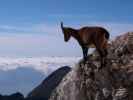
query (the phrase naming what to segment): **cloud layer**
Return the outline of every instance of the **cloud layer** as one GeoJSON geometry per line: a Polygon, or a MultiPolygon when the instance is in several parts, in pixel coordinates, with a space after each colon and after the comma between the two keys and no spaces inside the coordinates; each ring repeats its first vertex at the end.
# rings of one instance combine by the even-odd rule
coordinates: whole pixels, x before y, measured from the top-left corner
{"type": "Polygon", "coordinates": [[[50,73],[58,68],[62,66],[72,66],[70,67],[74,66],[75,63],[78,62],[79,59],[82,59],[79,57],[46,57],[30,58],[13,58],[5,57],[7,58],[0,57],[0,70],[6,71],[11,70],[18,68],[24,67],[28,68],[26,67],[32,68],[41,72],[45,74],[46,75],[50,73]]]}

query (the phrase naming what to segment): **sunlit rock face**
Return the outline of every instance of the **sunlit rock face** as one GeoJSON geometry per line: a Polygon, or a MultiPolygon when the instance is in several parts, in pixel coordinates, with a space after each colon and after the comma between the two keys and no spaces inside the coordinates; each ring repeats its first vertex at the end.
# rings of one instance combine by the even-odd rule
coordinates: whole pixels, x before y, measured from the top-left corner
{"type": "Polygon", "coordinates": [[[106,64],[103,68],[99,70],[97,69],[100,65],[100,58],[98,54],[99,53],[94,52],[92,55],[88,56],[88,61],[84,65],[82,60],[76,65],[75,66],[71,72],[69,72],[59,85],[53,92],[50,98],[50,100],[133,100],[133,57],[132,46],[133,38],[132,40],[133,32],[129,32],[116,38],[113,42],[112,40],[110,46],[108,49],[108,53],[109,53],[106,59],[106,64]]]}

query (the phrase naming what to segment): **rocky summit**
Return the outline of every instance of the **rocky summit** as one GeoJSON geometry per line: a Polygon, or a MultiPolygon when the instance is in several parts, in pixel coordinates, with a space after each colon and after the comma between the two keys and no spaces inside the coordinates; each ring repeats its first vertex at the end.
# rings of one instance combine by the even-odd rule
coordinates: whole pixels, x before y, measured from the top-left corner
{"type": "Polygon", "coordinates": [[[71,71],[64,77],[62,81],[59,85],[53,92],[50,98],[50,100],[133,100],[133,32],[129,32],[125,34],[117,37],[113,40],[112,40],[108,49],[108,53],[109,53],[106,59],[106,64],[102,69],[98,70],[98,68],[100,65],[100,58],[97,52],[96,51],[89,55],[86,64],[82,63],[85,62],[82,60],[77,64],[75,66],[72,71],[71,71]]]}

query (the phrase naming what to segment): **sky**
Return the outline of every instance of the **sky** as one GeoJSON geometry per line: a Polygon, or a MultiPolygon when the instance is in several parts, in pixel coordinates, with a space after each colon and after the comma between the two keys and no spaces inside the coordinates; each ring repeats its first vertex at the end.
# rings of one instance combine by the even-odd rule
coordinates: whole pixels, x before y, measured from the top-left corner
{"type": "Polygon", "coordinates": [[[0,0],[0,56],[5,57],[32,57],[55,56],[79,56],[83,55],[81,49],[76,41],[72,38],[71,39],[68,43],[65,43],[63,39],[63,35],[60,28],[60,22],[63,21],[65,26],[67,26],[75,28],[79,28],[85,26],[93,26],[98,25],[104,27],[110,32],[111,36],[111,38],[129,31],[133,31],[133,1],[131,0],[0,0]]]}

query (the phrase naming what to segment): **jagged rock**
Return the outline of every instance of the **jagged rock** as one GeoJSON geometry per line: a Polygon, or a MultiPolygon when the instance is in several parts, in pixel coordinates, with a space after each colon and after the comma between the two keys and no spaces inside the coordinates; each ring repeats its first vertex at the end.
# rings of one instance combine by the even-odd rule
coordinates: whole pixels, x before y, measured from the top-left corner
{"type": "Polygon", "coordinates": [[[127,34],[118,37],[113,41],[112,41],[110,46],[108,49],[109,54],[108,55],[106,59],[106,66],[104,66],[101,70],[97,70],[100,64],[100,59],[97,53],[95,52],[91,55],[88,57],[88,61],[84,65],[82,60],[76,65],[75,66],[73,70],[67,74],[67,75],[62,81],[59,85],[53,92],[50,98],[50,100],[133,100],[133,54],[132,50],[133,50],[131,45],[133,41],[132,37],[133,32],[129,32],[131,33],[125,33],[127,34]]]}

